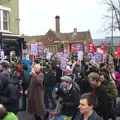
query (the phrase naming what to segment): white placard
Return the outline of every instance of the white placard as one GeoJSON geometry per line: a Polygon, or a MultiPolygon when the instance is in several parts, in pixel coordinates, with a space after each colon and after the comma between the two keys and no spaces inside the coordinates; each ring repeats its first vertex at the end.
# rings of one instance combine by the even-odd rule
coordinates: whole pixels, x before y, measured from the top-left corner
{"type": "Polygon", "coordinates": [[[78,51],[78,60],[81,60],[79,61],[83,60],[83,55],[84,55],[83,51],[78,51]]]}

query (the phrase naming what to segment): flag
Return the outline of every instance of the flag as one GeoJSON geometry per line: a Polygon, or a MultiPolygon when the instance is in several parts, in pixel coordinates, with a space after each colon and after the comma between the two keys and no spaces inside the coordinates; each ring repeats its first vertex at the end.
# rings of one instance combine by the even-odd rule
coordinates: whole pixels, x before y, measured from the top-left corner
{"type": "Polygon", "coordinates": [[[95,47],[93,43],[91,42],[89,42],[88,45],[88,50],[90,53],[94,53],[95,51],[95,47]]]}
{"type": "Polygon", "coordinates": [[[101,44],[101,50],[103,53],[104,55],[105,53],[105,47],[103,41],[101,44]]]}
{"type": "Polygon", "coordinates": [[[72,52],[76,52],[76,48],[73,44],[71,47],[72,52]]]}
{"type": "Polygon", "coordinates": [[[117,54],[117,58],[120,58],[120,42],[118,47],[117,54]]]}

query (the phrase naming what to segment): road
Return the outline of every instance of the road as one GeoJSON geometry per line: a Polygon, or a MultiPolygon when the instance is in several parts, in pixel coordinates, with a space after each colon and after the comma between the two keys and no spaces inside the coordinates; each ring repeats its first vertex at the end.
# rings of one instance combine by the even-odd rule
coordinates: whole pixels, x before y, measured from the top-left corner
{"type": "MultiPolygon", "coordinates": [[[[19,120],[35,120],[33,116],[27,114],[27,112],[19,112],[18,115],[19,120]]],[[[120,120],[120,118],[115,119],[118,120],[120,120]]],[[[110,120],[111,120],[111,119],[110,118],[110,120]]]]}
{"type": "Polygon", "coordinates": [[[19,112],[18,115],[19,120],[35,120],[33,116],[27,114],[27,112],[23,111],[25,112],[19,112]]]}
{"type": "MultiPolygon", "coordinates": [[[[19,112],[18,115],[19,120],[35,120],[34,117],[35,116],[29,115],[28,115],[26,111],[22,111],[24,112],[19,112]]],[[[21,103],[22,105],[21,100],[20,98],[20,102],[19,103],[21,108],[21,103]]],[[[118,101],[119,99],[120,101],[120,98],[117,98],[117,103],[118,101]]],[[[120,120],[120,118],[115,119],[118,120],[120,120]]],[[[111,119],[110,118],[110,120],[111,120],[111,119]]]]}

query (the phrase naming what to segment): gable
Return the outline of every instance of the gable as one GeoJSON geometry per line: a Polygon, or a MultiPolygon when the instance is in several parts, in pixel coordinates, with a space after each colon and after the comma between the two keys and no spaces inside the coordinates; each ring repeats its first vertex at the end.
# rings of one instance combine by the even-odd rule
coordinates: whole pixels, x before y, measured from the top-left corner
{"type": "Polygon", "coordinates": [[[60,40],[52,30],[50,29],[46,34],[46,36],[45,34],[41,42],[44,44],[49,44],[47,45],[52,44],[56,44],[60,43],[60,40]]]}

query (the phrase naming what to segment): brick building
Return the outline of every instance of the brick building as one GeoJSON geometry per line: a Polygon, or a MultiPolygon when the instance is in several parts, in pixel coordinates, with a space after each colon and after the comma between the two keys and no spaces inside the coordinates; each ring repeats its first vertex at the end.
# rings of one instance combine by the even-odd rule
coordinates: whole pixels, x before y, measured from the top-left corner
{"type": "Polygon", "coordinates": [[[90,31],[89,30],[80,32],[77,31],[77,28],[73,28],[75,29],[71,32],[67,33],[62,33],[60,30],[60,18],[61,17],[57,16],[55,18],[55,26],[56,28],[54,32],[52,29],[49,29],[47,33],[45,35],[39,36],[33,36],[29,38],[28,36],[27,40],[28,38],[30,39],[26,41],[28,41],[28,45],[33,44],[37,43],[36,44],[40,43],[44,44],[47,49],[51,52],[59,52],[63,51],[64,46],[67,46],[65,47],[69,50],[67,51],[71,51],[71,45],[74,44],[82,44],[86,45],[90,39],[91,40],[92,40],[90,31]]]}

